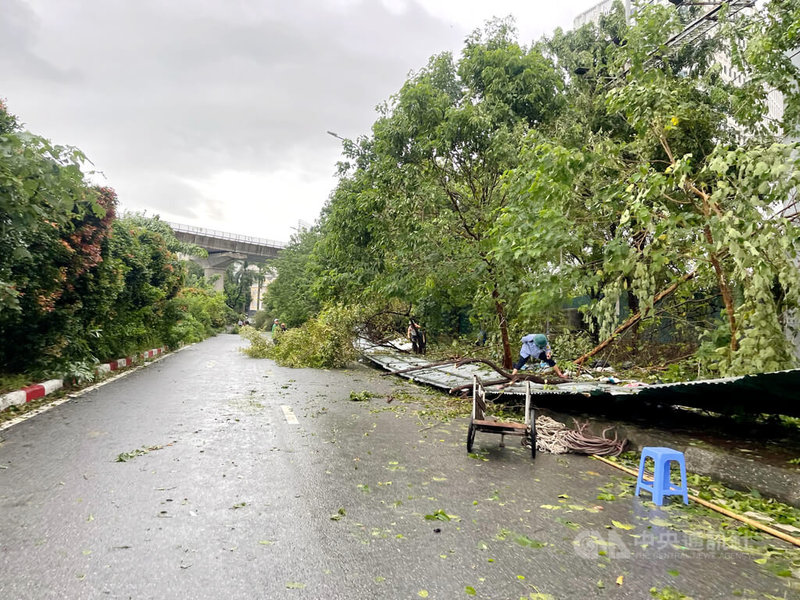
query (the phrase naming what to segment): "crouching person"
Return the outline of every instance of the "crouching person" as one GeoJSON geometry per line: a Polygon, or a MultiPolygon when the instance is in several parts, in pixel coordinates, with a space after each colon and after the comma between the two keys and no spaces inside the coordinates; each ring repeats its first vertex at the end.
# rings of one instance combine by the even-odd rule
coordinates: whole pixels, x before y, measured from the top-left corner
{"type": "Polygon", "coordinates": [[[543,334],[530,334],[525,336],[521,339],[522,345],[518,359],[514,366],[512,373],[512,377],[516,375],[521,368],[531,359],[545,362],[548,366],[553,368],[554,372],[561,378],[566,378],[552,357],[552,350],[548,342],[547,337],[543,334]]]}

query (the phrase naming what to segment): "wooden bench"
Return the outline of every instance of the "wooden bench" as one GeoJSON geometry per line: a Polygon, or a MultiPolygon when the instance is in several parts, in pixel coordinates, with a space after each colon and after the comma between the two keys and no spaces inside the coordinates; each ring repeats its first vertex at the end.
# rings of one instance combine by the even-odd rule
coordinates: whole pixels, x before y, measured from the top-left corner
{"type": "Polygon", "coordinates": [[[531,403],[530,381],[526,383],[525,422],[521,423],[506,421],[499,421],[487,416],[486,392],[481,382],[477,376],[473,376],[473,395],[472,410],[467,439],[467,451],[472,452],[476,432],[494,433],[501,435],[500,447],[505,447],[504,440],[506,435],[518,436],[528,438],[531,445],[532,458],[536,457],[536,449],[535,421],[531,403]]]}

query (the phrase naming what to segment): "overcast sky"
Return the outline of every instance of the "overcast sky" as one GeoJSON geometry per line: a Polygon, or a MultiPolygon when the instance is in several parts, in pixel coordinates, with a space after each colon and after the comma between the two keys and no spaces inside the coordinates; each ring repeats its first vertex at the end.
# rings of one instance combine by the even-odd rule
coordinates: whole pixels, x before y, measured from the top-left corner
{"type": "Polygon", "coordinates": [[[55,142],[80,147],[102,174],[95,178],[116,189],[123,209],[158,214],[171,221],[287,242],[299,220],[314,222],[335,183],[334,171],[342,146],[326,129],[348,138],[368,133],[376,117],[374,108],[400,88],[410,72],[424,66],[431,55],[447,50],[459,53],[465,36],[493,16],[515,15],[522,43],[527,44],[558,27],[569,28],[575,15],[595,4],[598,0],[265,0],[0,0],[0,95],[28,129],[55,142]]]}

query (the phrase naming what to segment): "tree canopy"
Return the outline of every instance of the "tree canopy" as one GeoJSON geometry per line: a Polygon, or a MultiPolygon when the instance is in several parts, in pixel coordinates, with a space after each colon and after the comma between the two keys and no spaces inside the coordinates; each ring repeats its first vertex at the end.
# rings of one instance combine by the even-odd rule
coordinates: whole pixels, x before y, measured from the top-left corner
{"type": "Polygon", "coordinates": [[[112,188],[92,186],[84,177],[85,157],[76,147],[60,146],[24,130],[0,102],[0,339],[0,372],[40,372],[53,375],[77,370],[92,375],[92,362],[111,359],[164,344],[175,346],[188,341],[198,341],[225,323],[226,315],[222,298],[205,289],[184,289],[185,266],[176,253],[198,254],[199,249],[179,242],[168,224],[155,217],[136,214],[117,216],[117,196],[112,188]]]}
{"type": "Polygon", "coordinates": [[[649,325],[667,322],[689,345],[706,372],[727,374],[779,369],[796,364],[795,352],[787,336],[788,319],[800,301],[796,224],[779,211],[799,185],[798,147],[783,137],[799,130],[798,70],[788,55],[798,47],[798,10],[795,4],[773,0],[759,10],[730,14],[723,9],[710,33],[689,43],[674,43],[701,8],[654,4],[639,9],[629,26],[620,3],[598,22],[526,46],[518,44],[512,20],[494,20],[468,37],[458,59],[446,53],[433,57],[380,108],[370,135],[345,143],[339,181],[313,233],[296,246],[269,293],[287,306],[302,296],[308,315],[329,303],[396,300],[440,331],[460,333],[461,314],[494,331],[503,363],[510,364],[512,334],[550,322],[563,328],[562,308],[578,305],[597,340],[613,335],[632,314],[649,325]],[[783,92],[786,110],[780,123],[766,119],[770,90],[783,92]],[[297,282],[303,283],[288,294],[288,280],[297,282]]]}

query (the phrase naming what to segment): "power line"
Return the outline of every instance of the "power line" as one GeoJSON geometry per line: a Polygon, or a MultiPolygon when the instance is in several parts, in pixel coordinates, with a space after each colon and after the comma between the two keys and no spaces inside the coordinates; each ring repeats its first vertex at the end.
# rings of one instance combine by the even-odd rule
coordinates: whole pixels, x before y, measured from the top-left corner
{"type": "MultiPolygon", "coordinates": [[[[666,46],[670,46],[682,43],[691,43],[707,33],[712,29],[719,24],[719,13],[722,9],[725,2],[718,2],[716,6],[707,11],[693,22],[689,24],[679,33],[675,35],[666,42],[666,46]]],[[[754,6],[753,0],[735,0],[728,4],[729,8],[728,16],[734,16],[746,8],[754,6]]]]}

